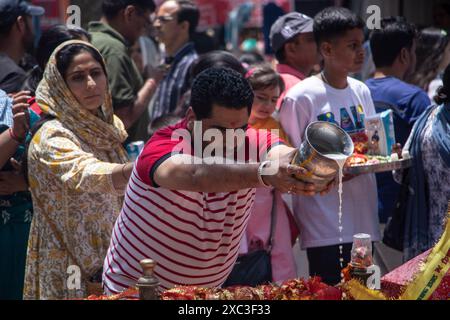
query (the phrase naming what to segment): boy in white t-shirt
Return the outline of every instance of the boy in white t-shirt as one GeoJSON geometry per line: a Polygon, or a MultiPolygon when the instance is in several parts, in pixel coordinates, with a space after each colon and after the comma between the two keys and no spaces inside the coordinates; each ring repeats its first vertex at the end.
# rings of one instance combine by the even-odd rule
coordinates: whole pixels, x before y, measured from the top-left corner
{"type": "MultiPolygon", "coordinates": [[[[364,117],[376,114],[370,92],[364,83],[349,77],[349,73],[360,71],[364,60],[363,35],[364,21],[347,9],[334,7],[325,9],[316,15],[314,22],[314,33],[320,53],[324,61],[324,69],[319,75],[310,77],[295,86],[287,93],[280,111],[280,120],[282,125],[294,146],[299,147],[304,138],[305,130],[309,123],[316,121],[329,121],[337,124],[352,136],[364,133],[364,117]]],[[[339,202],[337,185],[328,195],[311,197],[293,196],[293,208],[299,226],[302,248],[307,250],[310,274],[321,276],[324,281],[333,285],[340,281],[340,270],[349,262],[353,235],[357,233],[369,233],[374,241],[380,241],[377,211],[377,193],[375,175],[369,174],[353,177],[344,177],[343,190],[343,202],[342,233],[339,232],[338,212],[339,202]],[[341,259],[339,244],[343,244],[342,263],[341,259]]]]}

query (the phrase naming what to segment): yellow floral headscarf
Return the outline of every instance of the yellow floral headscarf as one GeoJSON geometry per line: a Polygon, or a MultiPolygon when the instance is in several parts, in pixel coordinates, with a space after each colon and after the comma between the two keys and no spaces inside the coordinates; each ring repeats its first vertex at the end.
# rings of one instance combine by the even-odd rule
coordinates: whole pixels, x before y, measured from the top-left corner
{"type": "MultiPolygon", "coordinates": [[[[80,139],[100,150],[112,151],[116,151],[123,162],[125,162],[127,155],[121,144],[126,140],[127,136],[124,126],[121,120],[114,115],[113,111],[111,95],[108,86],[105,95],[104,103],[100,108],[97,116],[82,108],[68,87],[65,81],[57,68],[56,56],[60,50],[70,45],[77,44],[92,48],[98,52],[92,45],[86,42],[77,40],[72,40],[63,43],[55,49],[50,58],[45,70],[43,77],[36,91],[36,100],[44,113],[55,117],[66,127],[76,134],[80,139]]],[[[105,68],[105,64],[102,60],[103,67],[105,68]]]]}

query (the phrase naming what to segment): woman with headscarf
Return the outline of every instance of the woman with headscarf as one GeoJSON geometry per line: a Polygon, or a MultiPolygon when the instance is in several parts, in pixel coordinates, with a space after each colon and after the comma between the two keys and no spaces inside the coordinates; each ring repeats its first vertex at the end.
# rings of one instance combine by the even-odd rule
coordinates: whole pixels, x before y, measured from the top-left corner
{"type": "Polygon", "coordinates": [[[408,184],[409,193],[407,203],[405,218],[403,248],[404,260],[408,260],[433,247],[444,231],[447,208],[450,198],[450,65],[448,65],[443,75],[443,86],[439,88],[435,100],[437,105],[431,107],[417,120],[403,150],[408,150],[413,159],[413,164],[408,173],[396,173],[394,176],[397,181],[402,181],[408,184]]]}
{"type": "Polygon", "coordinates": [[[84,297],[89,293],[88,286],[100,272],[110,240],[111,231],[121,207],[123,194],[132,168],[122,144],[127,137],[123,124],[113,113],[104,62],[99,52],[88,43],[74,40],[63,43],[55,49],[46,67],[43,78],[36,91],[36,100],[43,112],[43,119],[33,130],[34,134],[28,149],[28,178],[33,201],[34,215],[31,227],[26,267],[24,294],[24,299],[59,299],[84,297]]]}

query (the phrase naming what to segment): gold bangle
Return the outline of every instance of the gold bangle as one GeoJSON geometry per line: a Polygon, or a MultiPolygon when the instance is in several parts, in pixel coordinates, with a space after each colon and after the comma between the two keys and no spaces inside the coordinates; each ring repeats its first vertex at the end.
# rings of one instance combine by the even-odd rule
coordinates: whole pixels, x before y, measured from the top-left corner
{"type": "Polygon", "coordinates": [[[129,180],[128,176],[127,178],[124,172],[125,167],[129,164],[128,163],[123,165],[121,170],[122,174],[123,177],[125,181],[128,181],[129,180]]]}

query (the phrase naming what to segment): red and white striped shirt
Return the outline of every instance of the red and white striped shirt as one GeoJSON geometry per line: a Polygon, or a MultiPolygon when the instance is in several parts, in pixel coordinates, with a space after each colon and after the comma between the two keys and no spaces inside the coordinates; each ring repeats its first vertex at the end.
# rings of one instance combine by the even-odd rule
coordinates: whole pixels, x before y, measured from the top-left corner
{"type": "MultiPolygon", "coordinates": [[[[243,189],[232,192],[218,193],[194,192],[171,190],[155,186],[152,175],[159,164],[163,162],[173,150],[174,142],[170,140],[171,134],[176,128],[187,127],[184,121],[174,126],[158,131],[146,145],[138,159],[128,184],[123,207],[114,227],[108,252],[104,264],[103,282],[106,293],[113,294],[135,285],[142,272],[139,261],[149,257],[157,263],[155,274],[160,281],[162,290],[178,285],[190,285],[210,287],[222,285],[228,276],[237,258],[241,238],[245,229],[254,200],[255,189],[243,189]]],[[[277,138],[272,141],[270,147],[281,141],[277,138]]]]}

